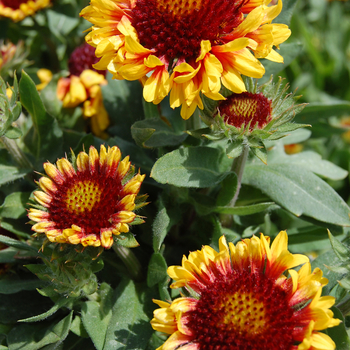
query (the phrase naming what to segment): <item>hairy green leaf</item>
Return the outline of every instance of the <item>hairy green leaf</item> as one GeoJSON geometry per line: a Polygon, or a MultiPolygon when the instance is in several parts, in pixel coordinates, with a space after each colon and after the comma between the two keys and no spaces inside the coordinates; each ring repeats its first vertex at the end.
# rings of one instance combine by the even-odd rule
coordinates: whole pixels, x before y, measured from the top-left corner
{"type": "Polygon", "coordinates": [[[296,165],[286,164],[258,165],[253,164],[246,166],[243,178],[243,182],[258,188],[265,193],[278,204],[297,216],[305,215],[320,221],[342,226],[350,226],[350,219],[349,217],[350,209],[344,201],[328,184],[308,170],[296,165]]]}
{"type": "Polygon", "coordinates": [[[221,157],[220,150],[208,147],[193,147],[191,148],[181,148],[166,154],[164,156],[157,160],[152,169],[151,175],[158,183],[166,184],[166,183],[180,187],[192,187],[199,188],[210,187],[220,182],[227,177],[230,173],[222,173],[219,168],[219,161],[221,157]]]}

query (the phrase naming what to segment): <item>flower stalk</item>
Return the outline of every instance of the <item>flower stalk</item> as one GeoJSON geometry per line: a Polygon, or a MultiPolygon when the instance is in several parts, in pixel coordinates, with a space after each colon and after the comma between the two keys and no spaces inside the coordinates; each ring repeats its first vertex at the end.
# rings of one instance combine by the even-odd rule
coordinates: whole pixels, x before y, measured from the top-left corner
{"type": "Polygon", "coordinates": [[[136,281],[140,281],[142,279],[141,272],[141,265],[139,261],[135,255],[129,248],[116,244],[113,244],[113,249],[121,260],[122,260],[130,275],[132,279],[136,281]]]}
{"type": "Polygon", "coordinates": [[[11,155],[14,160],[19,166],[20,168],[25,169],[33,169],[33,165],[31,163],[20,148],[18,146],[15,140],[14,139],[10,139],[5,136],[0,136],[0,140],[3,145],[8,151],[11,155]]]}
{"type": "Polygon", "coordinates": [[[242,181],[243,174],[245,166],[248,156],[250,148],[248,145],[244,145],[243,148],[241,155],[234,159],[231,169],[231,170],[235,172],[237,176],[237,186],[236,191],[234,196],[230,202],[229,207],[234,207],[239,195],[240,190],[242,181]]]}

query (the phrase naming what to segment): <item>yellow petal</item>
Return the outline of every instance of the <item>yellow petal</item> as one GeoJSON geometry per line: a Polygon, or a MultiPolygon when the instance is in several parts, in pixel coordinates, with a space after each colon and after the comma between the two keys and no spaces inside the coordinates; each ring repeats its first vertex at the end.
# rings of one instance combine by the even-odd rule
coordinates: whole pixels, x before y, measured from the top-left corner
{"type": "Polygon", "coordinates": [[[80,152],[77,157],[77,169],[81,172],[83,172],[88,170],[89,160],[89,156],[84,152],[80,152]]]}
{"type": "Polygon", "coordinates": [[[81,81],[87,89],[94,85],[98,85],[104,83],[106,83],[106,81],[103,75],[91,70],[85,70],[81,73],[80,78],[81,81]]]}

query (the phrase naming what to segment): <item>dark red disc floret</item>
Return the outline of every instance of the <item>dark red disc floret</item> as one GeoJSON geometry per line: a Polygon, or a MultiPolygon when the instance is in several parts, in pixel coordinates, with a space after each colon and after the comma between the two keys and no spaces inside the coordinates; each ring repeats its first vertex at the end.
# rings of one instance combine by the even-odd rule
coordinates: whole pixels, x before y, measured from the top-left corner
{"type": "Polygon", "coordinates": [[[68,62],[69,72],[73,75],[79,76],[83,71],[88,69],[96,71],[100,74],[106,75],[106,70],[101,71],[96,69],[91,66],[100,60],[95,55],[95,48],[84,42],[84,44],[76,48],[72,53],[68,62]]]}
{"type": "Polygon", "coordinates": [[[60,185],[58,190],[52,195],[53,199],[49,207],[50,217],[50,221],[55,222],[55,228],[63,230],[69,228],[73,225],[79,226],[85,235],[94,234],[98,234],[101,228],[108,228],[112,226],[110,219],[112,215],[123,209],[120,205],[122,186],[121,182],[116,179],[106,177],[105,174],[90,174],[89,172],[79,173],[78,174],[61,185],[60,185]],[[91,211],[87,209],[81,213],[71,212],[67,210],[67,192],[78,182],[83,182],[85,181],[90,181],[98,185],[99,191],[99,199],[94,205],[91,211]]]}
{"type": "Polygon", "coordinates": [[[19,9],[21,4],[27,3],[29,1],[27,0],[0,0],[0,4],[4,5],[5,6],[13,9],[14,10],[19,9]]]}
{"type": "Polygon", "coordinates": [[[176,1],[172,0],[163,1],[163,6],[161,7],[156,0],[138,0],[132,11],[132,24],[136,30],[141,44],[146,48],[155,50],[156,57],[164,57],[169,62],[175,59],[194,59],[200,54],[200,45],[202,40],[208,40],[213,44],[221,42],[221,37],[229,33],[242,22],[243,18],[240,9],[247,0],[200,0],[192,2],[189,6],[189,1],[179,0],[176,1]]]}
{"type": "MultiPolygon", "coordinates": [[[[215,282],[208,286],[202,292],[195,310],[189,312],[186,325],[193,333],[192,342],[199,344],[200,350],[289,350],[294,348],[295,342],[293,332],[298,325],[299,319],[296,315],[296,311],[288,305],[291,294],[291,284],[286,288],[282,288],[262,273],[253,273],[246,271],[241,272],[233,271],[232,273],[217,278],[215,282]],[[225,316],[234,317],[235,313],[240,317],[239,306],[234,307],[228,301],[234,294],[239,295],[252,295],[256,303],[263,304],[266,311],[262,321],[257,315],[257,322],[261,322],[262,328],[257,332],[255,326],[248,323],[244,324],[244,315],[242,320],[244,327],[236,327],[234,322],[226,324],[222,321],[225,316]]],[[[254,314],[250,319],[254,318],[254,314]]]]}
{"type": "Polygon", "coordinates": [[[219,106],[220,113],[223,117],[225,122],[238,128],[245,126],[250,122],[249,130],[251,131],[255,127],[261,129],[271,121],[272,117],[272,101],[266,97],[261,93],[257,93],[243,92],[244,93],[230,95],[226,100],[221,102],[219,106]]]}

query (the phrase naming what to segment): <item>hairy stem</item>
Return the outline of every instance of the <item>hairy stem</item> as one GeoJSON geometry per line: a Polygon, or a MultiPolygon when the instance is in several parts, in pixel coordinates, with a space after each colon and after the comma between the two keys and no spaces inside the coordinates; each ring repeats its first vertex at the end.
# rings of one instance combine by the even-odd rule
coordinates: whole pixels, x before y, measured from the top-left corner
{"type": "Polygon", "coordinates": [[[120,259],[122,260],[128,271],[133,280],[139,281],[143,279],[141,273],[142,268],[140,263],[133,252],[128,248],[121,246],[117,244],[114,244],[113,247],[114,250],[120,259]]]}
{"type": "Polygon", "coordinates": [[[234,207],[239,195],[240,190],[241,186],[242,178],[247,158],[248,158],[249,150],[250,149],[248,145],[244,145],[243,151],[242,152],[240,156],[234,159],[231,170],[235,172],[237,176],[237,187],[236,192],[234,196],[229,205],[232,207],[234,207]]]}

